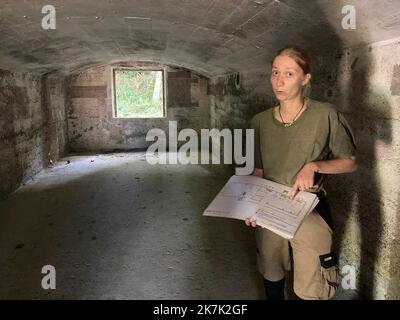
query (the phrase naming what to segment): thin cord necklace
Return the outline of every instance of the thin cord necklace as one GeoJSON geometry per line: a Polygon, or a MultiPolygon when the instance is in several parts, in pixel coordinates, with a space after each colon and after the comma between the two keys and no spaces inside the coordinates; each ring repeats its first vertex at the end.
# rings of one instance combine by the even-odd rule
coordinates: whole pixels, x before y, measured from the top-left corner
{"type": "Polygon", "coordinates": [[[303,99],[303,102],[302,106],[296,115],[291,122],[285,122],[281,114],[281,107],[280,103],[278,109],[281,120],[285,127],[289,127],[297,120],[297,116],[299,115],[305,104],[305,99],[303,99]]]}

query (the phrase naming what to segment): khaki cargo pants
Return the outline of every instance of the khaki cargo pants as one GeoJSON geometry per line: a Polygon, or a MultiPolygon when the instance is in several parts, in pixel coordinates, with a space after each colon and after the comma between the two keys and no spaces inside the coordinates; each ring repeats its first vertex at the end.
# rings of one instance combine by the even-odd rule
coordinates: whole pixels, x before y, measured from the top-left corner
{"type": "Polygon", "coordinates": [[[319,214],[315,210],[308,215],[296,233],[293,239],[288,240],[264,228],[257,226],[256,231],[257,253],[257,259],[258,269],[265,279],[272,281],[278,281],[285,277],[286,272],[290,270],[291,264],[290,245],[293,253],[294,281],[293,287],[296,295],[303,299],[330,299],[334,294],[338,286],[339,276],[335,257],[332,251],[332,230],[319,214]]]}

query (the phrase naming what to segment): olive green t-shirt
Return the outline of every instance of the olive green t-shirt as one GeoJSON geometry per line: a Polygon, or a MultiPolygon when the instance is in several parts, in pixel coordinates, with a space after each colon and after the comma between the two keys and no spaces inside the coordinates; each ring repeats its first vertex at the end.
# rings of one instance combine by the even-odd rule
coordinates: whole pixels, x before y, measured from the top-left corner
{"type": "MultiPolygon", "coordinates": [[[[251,126],[255,131],[255,139],[254,143],[255,151],[255,168],[262,168],[264,172],[264,178],[292,187],[298,173],[308,162],[341,158],[348,158],[356,155],[356,147],[354,137],[350,127],[342,114],[331,104],[308,99],[307,107],[297,120],[290,127],[286,127],[274,117],[273,107],[254,116],[251,122],[251,126]]],[[[324,178],[323,174],[317,174],[315,178],[315,184],[311,191],[316,192],[321,190],[324,178]]]]}

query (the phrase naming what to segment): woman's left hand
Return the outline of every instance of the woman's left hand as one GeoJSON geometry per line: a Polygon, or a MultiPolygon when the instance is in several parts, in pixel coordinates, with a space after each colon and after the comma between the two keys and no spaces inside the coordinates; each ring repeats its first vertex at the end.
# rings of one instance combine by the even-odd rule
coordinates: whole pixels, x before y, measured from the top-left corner
{"type": "Polygon", "coordinates": [[[305,165],[304,166],[298,173],[296,177],[296,180],[292,188],[290,198],[292,201],[296,195],[297,195],[298,191],[303,191],[312,188],[314,184],[314,180],[315,172],[317,172],[316,164],[314,162],[310,162],[305,165]]]}

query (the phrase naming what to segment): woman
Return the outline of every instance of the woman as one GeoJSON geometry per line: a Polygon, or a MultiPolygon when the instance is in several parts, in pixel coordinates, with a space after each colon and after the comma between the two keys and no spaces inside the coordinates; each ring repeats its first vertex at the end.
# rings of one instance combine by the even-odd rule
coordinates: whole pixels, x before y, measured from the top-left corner
{"type": "Polygon", "coordinates": [[[305,97],[304,91],[311,79],[310,58],[302,48],[295,46],[288,46],[278,51],[272,62],[271,82],[273,91],[280,105],[257,114],[251,121],[251,125],[255,130],[255,164],[254,175],[292,187],[291,199],[300,191],[315,192],[321,200],[315,210],[307,216],[292,240],[287,240],[267,229],[257,226],[255,221],[249,218],[245,220],[246,225],[256,227],[257,255],[258,269],[263,276],[267,299],[284,299],[285,275],[293,261],[294,273],[294,290],[297,296],[303,299],[330,299],[338,286],[338,272],[335,255],[332,251],[332,227],[328,205],[323,187],[324,174],[336,174],[353,172],[357,169],[356,156],[356,148],[353,135],[349,126],[345,119],[331,104],[319,102],[305,97]]]}

